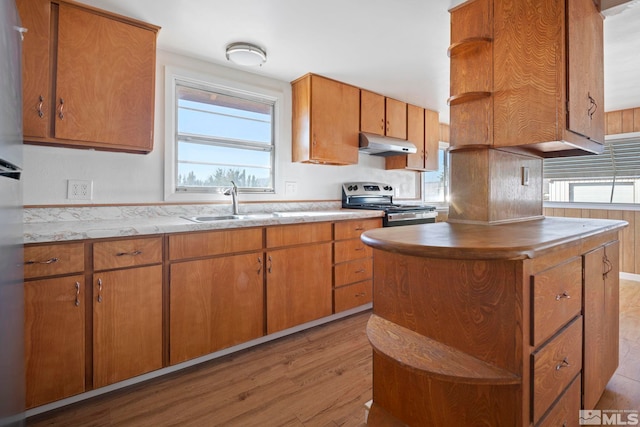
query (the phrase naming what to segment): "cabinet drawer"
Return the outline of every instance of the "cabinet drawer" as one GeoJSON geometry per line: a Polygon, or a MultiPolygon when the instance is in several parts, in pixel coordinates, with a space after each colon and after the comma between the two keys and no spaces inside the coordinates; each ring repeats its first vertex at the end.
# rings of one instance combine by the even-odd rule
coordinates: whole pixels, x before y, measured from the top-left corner
{"type": "Polygon", "coordinates": [[[366,245],[359,239],[353,239],[336,242],[334,244],[334,262],[339,263],[364,258],[368,258],[372,257],[372,248],[366,245]]]}
{"type": "Polygon", "coordinates": [[[372,302],[372,280],[367,280],[365,281],[356,283],[351,285],[338,288],[334,290],[334,303],[335,313],[343,311],[366,304],[372,302]]]}
{"type": "Polygon", "coordinates": [[[162,237],[155,238],[132,239],[102,242],[93,244],[93,248],[94,270],[100,270],[136,266],[158,263],[162,262],[162,237]]]}
{"type": "Polygon", "coordinates": [[[579,374],[545,417],[536,427],[578,426],[578,416],[581,405],[581,377],[579,374]]]}
{"type": "Polygon", "coordinates": [[[580,316],[562,331],[551,341],[539,350],[532,354],[533,378],[532,382],[533,388],[533,422],[537,422],[550,406],[582,369],[582,316],[580,316]]]}
{"type": "Polygon", "coordinates": [[[268,248],[301,244],[330,241],[331,239],[331,222],[320,222],[318,223],[299,224],[280,226],[275,226],[267,228],[266,233],[266,242],[268,248]]]}
{"type": "Polygon", "coordinates": [[[372,277],[373,266],[373,262],[371,258],[367,258],[365,259],[357,260],[345,263],[334,265],[335,283],[335,287],[337,287],[364,280],[372,277]]]}
{"type": "Polygon", "coordinates": [[[580,257],[576,257],[566,262],[534,275],[532,286],[533,299],[531,344],[536,346],[548,338],[571,319],[581,312],[582,306],[582,262],[580,257]]]}
{"type": "Polygon", "coordinates": [[[169,256],[171,260],[201,257],[256,250],[262,249],[263,243],[263,232],[262,228],[248,228],[244,229],[227,230],[207,232],[198,232],[186,234],[172,235],[169,238],[169,256]]]}
{"type": "Polygon", "coordinates": [[[376,228],[380,228],[382,219],[380,218],[352,220],[341,222],[336,222],[334,226],[335,234],[335,240],[341,240],[346,239],[359,238],[364,231],[376,228]]]}
{"type": "Polygon", "coordinates": [[[66,244],[35,246],[26,246],[24,249],[24,278],[30,278],[41,277],[80,272],[84,271],[84,243],[75,243],[73,244],[66,244]]]}

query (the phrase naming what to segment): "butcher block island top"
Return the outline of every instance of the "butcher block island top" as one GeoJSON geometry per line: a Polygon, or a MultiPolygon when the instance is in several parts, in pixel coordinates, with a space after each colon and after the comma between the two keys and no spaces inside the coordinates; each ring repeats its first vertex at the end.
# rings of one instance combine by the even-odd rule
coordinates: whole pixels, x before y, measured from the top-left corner
{"type": "Polygon", "coordinates": [[[373,399],[369,406],[367,422],[368,426],[440,426],[463,425],[518,426],[578,425],[579,409],[593,409],[618,365],[619,231],[628,224],[624,221],[597,219],[548,217],[541,219],[497,225],[441,223],[367,230],[360,239],[373,248],[373,313],[367,325],[367,334],[373,350],[373,399]]]}
{"type": "Polygon", "coordinates": [[[579,243],[583,239],[609,231],[619,230],[628,224],[624,221],[599,219],[547,217],[543,219],[498,225],[484,225],[440,222],[442,223],[376,229],[365,232],[360,238],[369,246],[386,251],[424,257],[462,259],[521,259],[534,258],[550,251],[555,251],[565,246],[579,243]]]}

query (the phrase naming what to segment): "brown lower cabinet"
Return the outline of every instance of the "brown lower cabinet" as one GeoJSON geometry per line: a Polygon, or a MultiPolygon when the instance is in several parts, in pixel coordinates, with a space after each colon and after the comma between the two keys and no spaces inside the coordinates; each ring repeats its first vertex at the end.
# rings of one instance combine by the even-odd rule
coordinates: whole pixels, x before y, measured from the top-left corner
{"type": "Polygon", "coordinates": [[[25,344],[27,407],[32,408],[105,386],[296,326],[369,302],[371,293],[370,252],[358,241],[362,230],[381,226],[381,219],[341,221],[335,223],[323,222],[180,233],[142,237],[25,245],[25,344]],[[341,287],[337,292],[334,312],[334,251],[339,251],[338,260],[353,259],[358,264],[363,252],[368,267],[365,280],[341,287]],[[334,240],[341,240],[334,250],[334,240]]]}
{"type": "Polygon", "coordinates": [[[101,387],[158,369],[162,368],[162,265],[149,266],[96,273],[93,280],[93,388],[101,387]]]}
{"type": "Polygon", "coordinates": [[[25,331],[26,407],[31,408],[83,392],[85,388],[85,287],[83,274],[65,277],[30,281],[25,282],[24,292],[25,310],[25,331]]]}
{"type": "Polygon", "coordinates": [[[332,314],[331,249],[331,242],[267,251],[267,333],[273,333],[332,314]]]}
{"type": "Polygon", "coordinates": [[[175,364],[263,336],[264,330],[263,252],[254,253],[183,262],[171,265],[170,274],[170,364],[175,364]]]}

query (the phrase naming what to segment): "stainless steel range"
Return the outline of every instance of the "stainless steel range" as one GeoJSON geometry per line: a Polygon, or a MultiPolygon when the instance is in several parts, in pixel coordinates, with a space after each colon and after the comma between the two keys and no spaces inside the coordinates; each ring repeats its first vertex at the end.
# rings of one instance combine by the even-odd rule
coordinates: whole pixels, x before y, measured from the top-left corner
{"type": "Polygon", "coordinates": [[[402,205],[393,203],[394,188],[389,184],[370,182],[351,182],[343,184],[342,189],[342,207],[352,209],[384,210],[386,215],[383,218],[383,227],[430,223],[434,223],[437,217],[437,213],[434,206],[418,205],[402,205]]]}

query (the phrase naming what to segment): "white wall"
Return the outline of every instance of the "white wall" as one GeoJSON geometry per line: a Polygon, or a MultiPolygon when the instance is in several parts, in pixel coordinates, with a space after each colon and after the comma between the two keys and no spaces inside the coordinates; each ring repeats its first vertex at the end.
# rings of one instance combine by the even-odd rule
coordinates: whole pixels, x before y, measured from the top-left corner
{"type": "MultiPolygon", "coordinates": [[[[304,200],[337,200],[341,198],[340,184],[346,181],[368,180],[393,183],[400,191],[398,198],[419,198],[420,173],[405,171],[385,171],[383,158],[360,154],[359,164],[350,166],[333,166],[291,163],[291,92],[289,82],[284,82],[163,51],[158,51],[156,81],[155,138],[153,151],[146,155],[27,145],[25,146],[24,205],[103,204],[134,203],[164,203],[165,102],[164,85],[164,66],[178,67],[198,73],[214,75],[223,78],[236,80],[285,92],[286,104],[282,110],[283,118],[279,136],[276,142],[276,194],[260,195],[242,194],[240,200],[265,201],[304,200]],[[93,181],[93,199],[89,201],[66,199],[68,179],[93,181]],[[285,182],[296,182],[297,191],[294,195],[284,194],[285,182]]],[[[227,201],[228,197],[216,194],[192,196],[191,201],[227,201]]]]}

